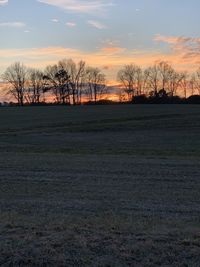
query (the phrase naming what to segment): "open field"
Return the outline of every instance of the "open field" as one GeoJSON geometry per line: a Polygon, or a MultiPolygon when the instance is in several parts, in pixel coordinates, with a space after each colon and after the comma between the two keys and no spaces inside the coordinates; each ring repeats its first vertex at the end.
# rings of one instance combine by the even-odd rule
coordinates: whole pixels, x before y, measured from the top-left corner
{"type": "Polygon", "coordinates": [[[200,266],[200,107],[189,105],[144,105],[132,106],[114,106],[50,107],[0,108],[0,115],[0,266],[200,266]]]}

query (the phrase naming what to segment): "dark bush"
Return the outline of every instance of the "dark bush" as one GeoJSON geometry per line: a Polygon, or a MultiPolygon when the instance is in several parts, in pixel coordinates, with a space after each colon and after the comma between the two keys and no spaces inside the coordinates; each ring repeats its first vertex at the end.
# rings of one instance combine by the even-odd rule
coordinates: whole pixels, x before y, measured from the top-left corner
{"type": "Polygon", "coordinates": [[[117,102],[110,100],[103,99],[101,100],[94,102],[96,101],[89,101],[84,104],[86,105],[110,105],[117,104],[117,102]]]}
{"type": "Polygon", "coordinates": [[[188,97],[186,101],[186,103],[191,104],[200,104],[200,95],[194,95],[189,97],[188,97]]]}
{"type": "Polygon", "coordinates": [[[148,102],[148,98],[144,95],[138,95],[140,96],[135,96],[133,99],[132,103],[135,104],[147,104],[148,102]]]}

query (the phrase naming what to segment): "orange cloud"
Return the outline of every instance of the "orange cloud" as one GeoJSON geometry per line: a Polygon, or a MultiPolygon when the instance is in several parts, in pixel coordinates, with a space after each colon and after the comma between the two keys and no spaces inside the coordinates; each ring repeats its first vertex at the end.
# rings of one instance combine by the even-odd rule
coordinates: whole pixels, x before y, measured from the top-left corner
{"type": "MultiPolygon", "coordinates": [[[[115,80],[117,71],[124,65],[127,64],[134,63],[144,68],[145,67],[151,65],[156,61],[163,60],[170,62],[176,68],[180,70],[184,70],[188,69],[191,70],[195,69],[200,62],[200,52],[198,40],[190,42],[185,40],[180,46],[180,37],[175,43],[175,39],[171,39],[169,41],[172,46],[168,52],[156,51],[148,51],[142,50],[140,51],[128,50],[124,48],[116,46],[106,46],[90,53],[88,52],[76,49],[61,47],[34,48],[28,49],[0,49],[1,64],[0,69],[1,73],[4,71],[6,67],[15,61],[20,61],[29,66],[39,68],[43,68],[49,64],[55,64],[59,60],[65,58],[73,58],[76,62],[82,59],[86,61],[88,65],[90,65],[104,69],[108,80],[115,80]],[[176,44],[179,43],[179,46],[176,44]]],[[[162,40],[168,40],[163,37],[162,40]]],[[[161,42],[161,37],[159,39],[161,42]]]]}
{"type": "Polygon", "coordinates": [[[171,54],[175,57],[179,59],[179,63],[198,64],[200,63],[200,38],[184,37],[168,37],[160,35],[156,35],[154,39],[155,41],[159,42],[163,42],[171,45],[170,47],[172,52],[171,54]]]}
{"type": "Polygon", "coordinates": [[[125,51],[125,48],[119,47],[104,47],[100,50],[104,53],[110,54],[121,53],[125,51]]]}
{"type": "Polygon", "coordinates": [[[161,34],[159,34],[155,36],[154,40],[157,41],[164,42],[170,44],[175,44],[186,43],[190,41],[196,41],[200,40],[200,38],[196,38],[184,37],[180,37],[168,36],[170,37],[159,35],[161,34]]]}
{"type": "MultiPolygon", "coordinates": [[[[180,41],[180,39],[175,40],[162,38],[163,42],[168,40],[168,44],[170,45],[168,52],[157,51],[133,50],[129,50],[116,46],[109,45],[92,52],[88,52],[76,49],[61,47],[34,48],[28,49],[0,49],[0,54],[1,60],[0,71],[1,73],[11,64],[16,61],[22,62],[28,66],[43,69],[48,65],[57,63],[58,60],[65,58],[71,58],[75,61],[85,60],[87,64],[96,67],[102,68],[107,77],[108,85],[116,89],[119,87],[116,81],[116,75],[120,68],[124,65],[133,63],[139,65],[144,68],[153,64],[157,61],[167,61],[173,65],[178,70],[186,70],[193,71],[197,69],[197,65],[200,64],[200,55],[198,49],[198,40],[188,41],[180,41]]],[[[3,92],[2,88],[0,88],[0,99],[4,99],[1,92],[3,92]]]]}

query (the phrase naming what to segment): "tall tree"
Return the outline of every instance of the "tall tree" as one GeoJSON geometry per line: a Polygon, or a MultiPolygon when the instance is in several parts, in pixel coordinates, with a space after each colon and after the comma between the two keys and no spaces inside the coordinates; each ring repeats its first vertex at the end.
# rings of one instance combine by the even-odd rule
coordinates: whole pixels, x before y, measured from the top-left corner
{"type": "Polygon", "coordinates": [[[88,87],[87,94],[89,96],[89,100],[92,101],[94,101],[96,103],[98,99],[100,99],[103,94],[105,94],[107,89],[106,84],[106,78],[104,73],[102,73],[100,69],[91,67],[88,67],[86,71],[86,82],[88,87]]]}
{"type": "Polygon", "coordinates": [[[26,97],[27,101],[31,103],[35,103],[39,104],[41,102],[41,98],[44,92],[44,82],[43,78],[44,76],[43,72],[37,69],[31,68],[28,71],[28,85],[26,91],[26,97]]]}
{"type": "Polygon", "coordinates": [[[198,91],[199,96],[200,94],[200,67],[199,67],[196,72],[195,74],[196,80],[196,86],[195,86],[197,91],[198,91]]]}
{"type": "Polygon", "coordinates": [[[156,65],[147,68],[144,72],[146,79],[146,83],[149,90],[151,90],[154,95],[156,95],[158,93],[160,81],[159,73],[159,69],[157,64],[154,64],[156,65]]]}
{"type": "Polygon", "coordinates": [[[54,64],[56,65],[50,65],[46,67],[43,78],[45,81],[47,86],[53,93],[55,97],[57,103],[62,104],[70,103],[70,91],[69,87],[70,81],[70,77],[67,71],[62,67],[58,64],[54,64]]]}
{"type": "Polygon", "coordinates": [[[189,81],[188,80],[189,75],[186,71],[181,74],[183,75],[182,78],[180,85],[180,90],[181,88],[185,99],[187,98],[187,94],[189,85],[189,81]]]}
{"type": "Polygon", "coordinates": [[[85,77],[85,70],[86,65],[84,61],[80,61],[77,63],[76,63],[71,59],[64,59],[60,61],[59,60],[58,66],[63,69],[69,74],[70,78],[70,88],[72,96],[72,101],[74,105],[77,104],[81,103],[82,93],[83,84],[85,77]]]}
{"type": "Polygon", "coordinates": [[[124,88],[125,93],[126,92],[129,101],[132,100],[133,96],[137,94],[140,94],[142,90],[142,84],[143,76],[141,68],[139,66],[132,64],[128,65],[125,65],[122,69],[118,71],[117,78],[117,79],[121,84],[124,88]]]}
{"type": "Polygon", "coordinates": [[[182,72],[178,72],[174,70],[173,70],[170,77],[169,82],[169,94],[172,96],[177,95],[178,89],[180,88],[182,80],[184,79],[185,74],[182,72]]]}
{"type": "Polygon", "coordinates": [[[170,78],[171,79],[174,72],[173,68],[171,66],[168,62],[164,61],[162,61],[158,63],[158,67],[160,82],[160,86],[161,88],[159,89],[162,89],[166,91],[169,91],[170,78]]]}
{"type": "Polygon", "coordinates": [[[10,84],[11,86],[9,93],[17,100],[18,104],[19,105],[23,106],[24,105],[25,97],[25,90],[26,90],[25,86],[26,86],[28,70],[26,66],[19,62],[15,62],[15,63],[9,66],[6,70],[2,76],[3,80],[10,84]]]}

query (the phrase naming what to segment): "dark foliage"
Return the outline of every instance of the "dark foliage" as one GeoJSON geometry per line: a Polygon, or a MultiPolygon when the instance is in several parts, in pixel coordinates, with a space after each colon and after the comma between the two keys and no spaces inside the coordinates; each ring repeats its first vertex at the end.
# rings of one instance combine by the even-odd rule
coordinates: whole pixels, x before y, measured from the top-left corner
{"type": "Polygon", "coordinates": [[[136,96],[134,97],[132,102],[135,104],[147,104],[148,102],[148,98],[144,95],[138,95],[140,96],[136,96]]]}
{"type": "Polygon", "coordinates": [[[94,102],[96,101],[89,101],[84,104],[86,105],[110,105],[117,104],[117,102],[110,100],[103,99],[101,100],[94,102]]]}
{"type": "Polygon", "coordinates": [[[200,104],[200,96],[198,95],[192,95],[194,96],[189,96],[191,97],[187,98],[186,103],[191,104],[200,104]]]}
{"type": "Polygon", "coordinates": [[[156,93],[151,92],[149,97],[148,97],[145,95],[143,95],[135,96],[132,101],[133,104],[176,104],[185,103],[185,100],[181,98],[178,96],[172,96],[169,94],[163,89],[162,89],[156,93]]]}

